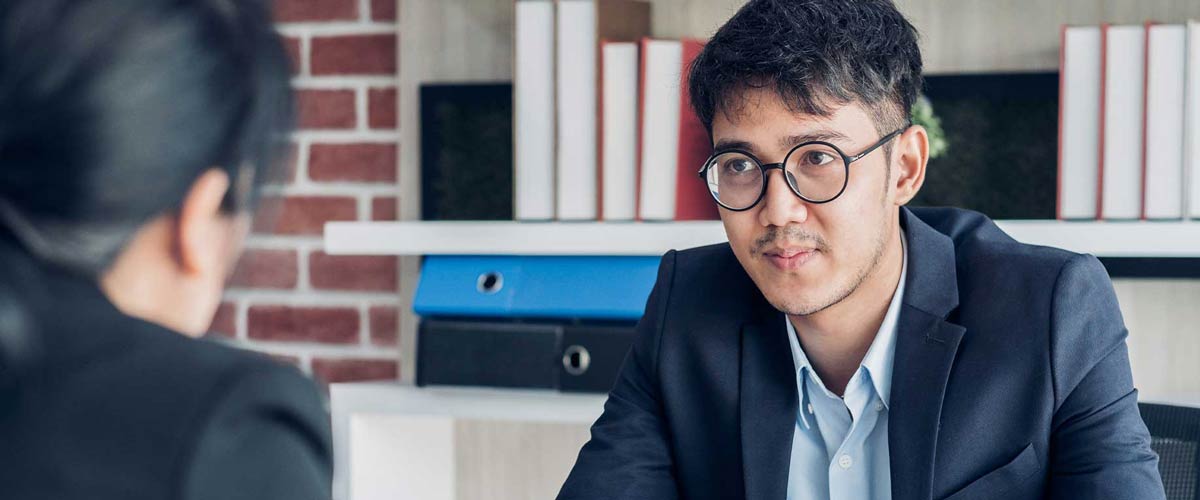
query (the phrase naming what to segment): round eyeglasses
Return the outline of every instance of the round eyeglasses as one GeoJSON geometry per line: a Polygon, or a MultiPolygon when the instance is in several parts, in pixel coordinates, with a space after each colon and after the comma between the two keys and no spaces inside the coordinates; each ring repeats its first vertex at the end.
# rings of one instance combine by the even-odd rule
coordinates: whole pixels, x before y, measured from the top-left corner
{"type": "Polygon", "coordinates": [[[850,164],[864,157],[908,129],[907,125],[887,135],[858,155],[849,156],[832,144],[822,141],[805,142],[795,146],[788,152],[782,163],[763,164],[750,153],[739,149],[727,149],[715,152],[705,163],[697,175],[707,183],[708,190],[718,204],[731,211],[745,211],[757,205],[765,195],[768,175],[771,169],[782,170],[792,193],[809,203],[820,204],[831,202],[843,193],[847,185],[850,164]]]}

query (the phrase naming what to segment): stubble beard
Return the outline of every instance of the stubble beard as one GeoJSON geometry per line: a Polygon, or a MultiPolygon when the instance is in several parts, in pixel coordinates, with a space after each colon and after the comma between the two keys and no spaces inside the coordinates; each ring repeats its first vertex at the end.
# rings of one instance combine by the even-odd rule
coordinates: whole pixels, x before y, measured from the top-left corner
{"type": "Polygon", "coordinates": [[[859,268],[850,283],[830,295],[828,299],[814,304],[799,304],[792,302],[783,302],[788,298],[784,297],[774,300],[769,300],[772,306],[790,316],[807,316],[816,314],[842,302],[860,288],[863,283],[877,271],[883,256],[886,243],[886,225],[883,226],[874,239],[874,250],[869,263],[859,268]]]}

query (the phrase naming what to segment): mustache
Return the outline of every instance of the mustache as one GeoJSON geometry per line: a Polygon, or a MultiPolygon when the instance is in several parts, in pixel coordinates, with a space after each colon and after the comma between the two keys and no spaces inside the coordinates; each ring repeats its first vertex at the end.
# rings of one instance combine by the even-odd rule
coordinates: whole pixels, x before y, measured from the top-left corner
{"type": "Polygon", "coordinates": [[[752,247],[752,253],[756,254],[760,253],[766,248],[775,244],[782,246],[786,243],[809,243],[819,251],[825,251],[828,247],[827,241],[818,234],[808,231],[801,227],[797,226],[776,227],[770,227],[765,234],[755,240],[752,247]]]}

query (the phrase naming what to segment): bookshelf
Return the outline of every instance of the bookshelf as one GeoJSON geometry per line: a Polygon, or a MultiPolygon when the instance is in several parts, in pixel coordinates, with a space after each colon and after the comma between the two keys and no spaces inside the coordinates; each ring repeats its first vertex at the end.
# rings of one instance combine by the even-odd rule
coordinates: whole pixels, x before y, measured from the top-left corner
{"type": "MultiPolygon", "coordinates": [[[[325,238],[330,252],[399,255],[400,304],[411,304],[420,270],[421,255],[434,249],[419,242],[453,236],[454,230],[433,223],[413,222],[421,219],[420,126],[419,88],[426,83],[506,82],[512,80],[514,3],[510,0],[399,1],[399,63],[398,110],[400,137],[398,223],[332,223],[325,238]]],[[[1193,0],[1068,0],[1049,2],[1038,0],[894,0],[918,30],[927,74],[938,75],[990,72],[1032,72],[1057,70],[1061,24],[1140,23],[1148,19],[1171,23],[1200,17],[1200,3],[1193,0]]],[[[1089,223],[1068,226],[1052,221],[1011,221],[1004,224],[1020,240],[1058,245],[1099,255],[1108,263],[1126,259],[1153,276],[1180,277],[1179,264],[1200,276],[1196,223],[1089,223]]],[[[652,32],[656,37],[708,37],[743,4],[744,0],[652,0],[652,32]]],[[[630,233],[643,254],[657,254],[666,249],[722,241],[719,224],[698,229],[696,235],[675,236],[687,226],[657,224],[653,226],[605,229],[630,233]]],[[[535,237],[542,249],[570,243],[600,249],[588,242],[603,233],[591,227],[520,225],[519,230],[552,235],[535,237]]],[[[401,307],[401,380],[411,383],[414,378],[415,335],[417,320],[407,307],[401,307]]],[[[495,232],[503,237],[514,236],[514,223],[488,223],[471,230],[495,232]]],[[[489,243],[483,250],[504,252],[507,244],[489,243]]],[[[630,252],[632,248],[611,247],[607,237],[601,244],[613,252],[630,252]]],[[[1185,300],[1163,295],[1174,303],[1185,300]]],[[[477,231],[472,241],[484,240],[477,231]]]]}

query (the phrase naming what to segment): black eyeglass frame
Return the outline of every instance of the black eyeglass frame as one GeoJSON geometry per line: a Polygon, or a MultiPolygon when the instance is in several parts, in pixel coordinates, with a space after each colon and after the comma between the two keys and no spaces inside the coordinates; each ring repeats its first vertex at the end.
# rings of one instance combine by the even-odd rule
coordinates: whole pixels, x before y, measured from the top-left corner
{"type": "Polygon", "coordinates": [[[809,203],[816,204],[823,204],[831,202],[840,197],[848,186],[850,164],[866,156],[910,128],[911,124],[906,125],[886,135],[877,142],[859,154],[854,156],[847,155],[836,145],[823,141],[807,141],[792,147],[785,156],[784,161],[779,163],[763,164],[759,159],[749,152],[741,149],[731,148],[714,152],[706,161],[698,173],[699,178],[707,185],[707,173],[719,156],[730,153],[739,153],[754,161],[761,173],[763,180],[759,195],[754,202],[743,208],[733,208],[721,202],[717,194],[710,193],[715,201],[722,207],[730,211],[739,212],[749,210],[758,205],[766,194],[770,170],[777,169],[782,171],[789,188],[796,196],[809,203]],[[799,149],[814,145],[826,145],[842,157],[844,170],[843,184],[837,194],[824,201],[817,201],[809,198],[800,192],[794,181],[787,179],[790,173],[785,168],[791,155],[799,149]]]}

